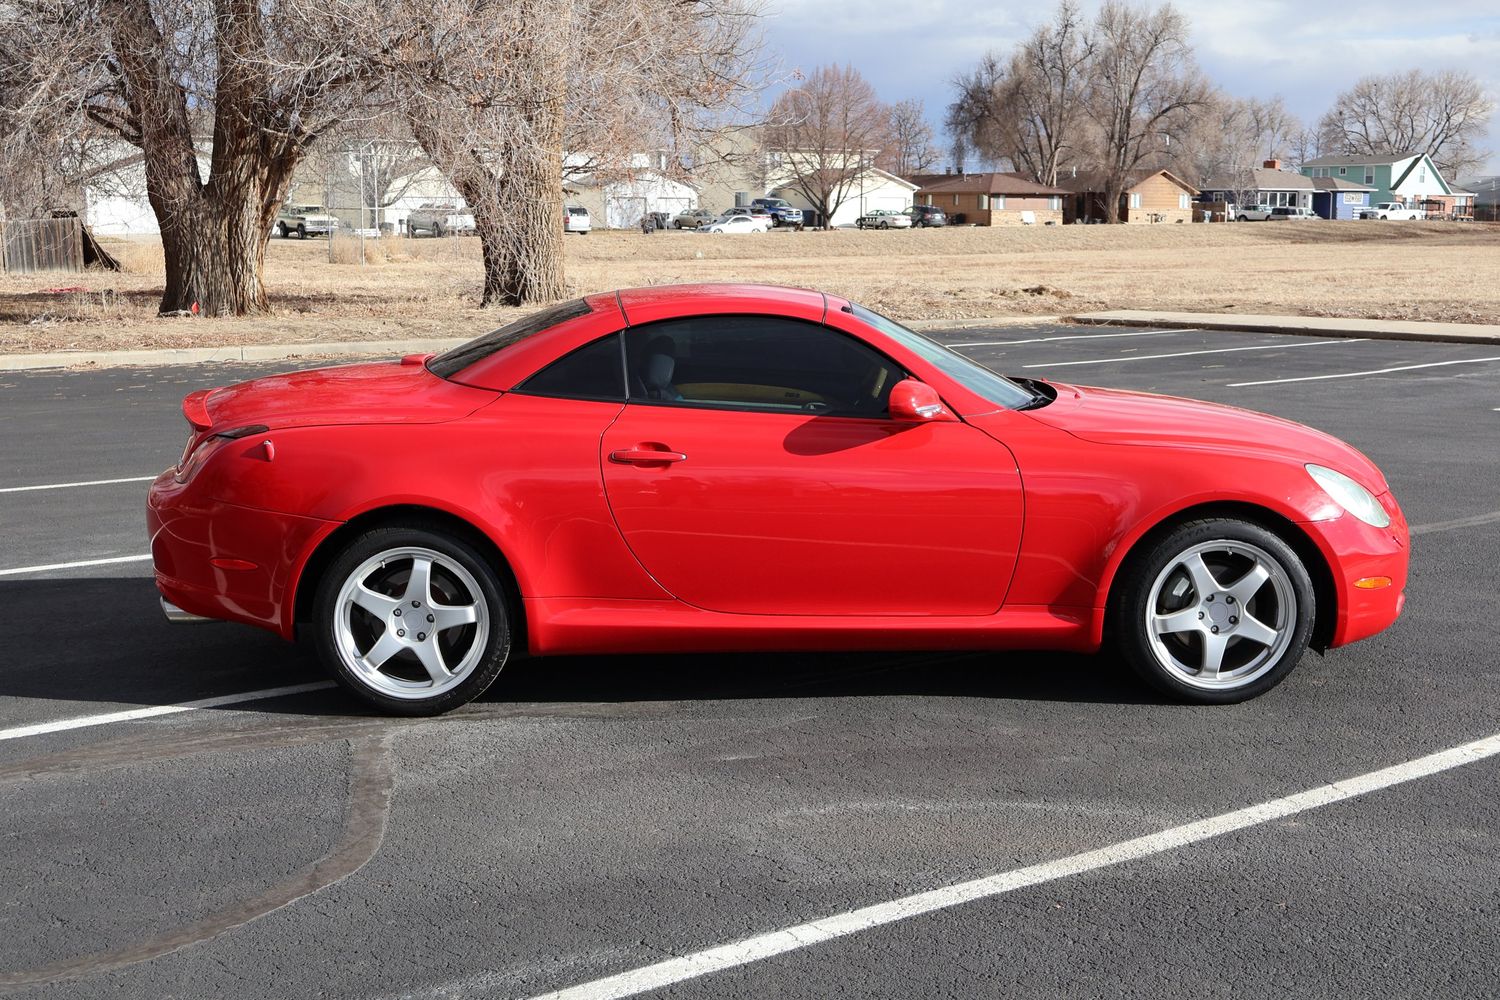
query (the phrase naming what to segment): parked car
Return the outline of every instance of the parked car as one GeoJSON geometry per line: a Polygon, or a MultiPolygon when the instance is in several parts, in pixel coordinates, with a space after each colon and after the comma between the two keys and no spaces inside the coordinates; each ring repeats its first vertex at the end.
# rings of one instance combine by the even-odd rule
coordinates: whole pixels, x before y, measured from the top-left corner
{"type": "Polygon", "coordinates": [[[580,235],[587,235],[591,229],[591,219],[587,209],[580,206],[564,206],[563,227],[564,233],[576,233],[580,235]]]}
{"type": "Polygon", "coordinates": [[[1317,220],[1321,218],[1308,208],[1289,206],[1277,206],[1272,209],[1269,220],[1317,220]]]}
{"type": "Polygon", "coordinates": [[[1298,423],[1221,404],[1001,375],[868,309],[813,290],[702,284],[610,291],[534,312],[445,354],[292,373],[192,392],[182,403],[190,434],[180,459],[150,486],[146,512],[157,587],[169,619],[219,618],[306,638],[346,689],[385,712],[420,716],[449,710],[482,694],[515,652],[536,655],[869,649],[1098,650],[1105,636],[1144,679],[1179,700],[1228,704],[1264,693],[1289,675],[1307,647],[1337,647],[1384,631],[1403,610],[1410,531],[1381,471],[1354,447],[1298,423]]]}
{"type": "Polygon", "coordinates": [[[1262,204],[1251,206],[1241,206],[1236,210],[1235,219],[1240,222],[1255,221],[1265,221],[1270,218],[1273,206],[1262,204]]]}
{"type": "Polygon", "coordinates": [[[707,209],[697,208],[683,211],[677,214],[673,219],[673,227],[679,229],[696,229],[713,221],[717,217],[707,209]]]}
{"type": "Polygon", "coordinates": [[[908,212],[914,226],[923,227],[939,227],[946,226],[948,221],[946,215],[942,209],[936,206],[924,205],[915,205],[908,212]]]}
{"type": "Polygon", "coordinates": [[[770,215],[774,226],[800,227],[803,222],[803,214],[802,210],[793,206],[784,199],[776,198],[758,198],[751,201],[750,208],[764,211],[770,215]]]}
{"type": "Polygon", "coordinates": [[[309,234],[326,235],[339,227],[339,220],[327,212],[322,206],[304,205],[286,205],[278,215],[275,227],[282,238],[289,238],[293,233],[304,240],[309,234]]]}
{"type": "Polygon", "coordinates": [[[436,238],[451,233],[462,233],[473,234],[476,228],[473,213],[469,208],[448,203],[426,203],[410,213],[407,219],[407,231],[413,237],[425,231],[436,238]]]}
{"type": "Polygon", "coordinates": [[[725,215],[704,227],[700,227],[699,231],[713,234],[730,233],[766,233],[773,227],[769,216],[757,216],[742,212],[733,212],[725,215]]]}
{"type": "Polygon", "coordinates": [[[1363,209],[1359,213],[1359,218],[1363,220],[1375,219],[1380,220],[1424,220],[1426,216],[1425,210],[1412,208],[1400,203],[1380,203],[1363,209]]]}
{"type": "Polygon", "coordinates": [[[906,213],[887,209],[875,209],[857,219],[856,226],[861,229],[878,228],[878,229],[911,228],[913,224],[913,218],[906,213]]]}

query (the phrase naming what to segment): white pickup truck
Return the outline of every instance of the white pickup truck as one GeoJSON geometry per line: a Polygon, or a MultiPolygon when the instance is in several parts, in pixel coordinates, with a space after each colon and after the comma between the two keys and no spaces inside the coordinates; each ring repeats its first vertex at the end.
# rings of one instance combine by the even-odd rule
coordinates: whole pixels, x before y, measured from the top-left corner
{"type": "Polygon", "coordinates": [[[1362,209],[1359,213],[1359,219],[1398,220],[1425,220],[1425,211],[1421,209],[1410,208],[1400,203],[1381,203],[1362,209]]]}

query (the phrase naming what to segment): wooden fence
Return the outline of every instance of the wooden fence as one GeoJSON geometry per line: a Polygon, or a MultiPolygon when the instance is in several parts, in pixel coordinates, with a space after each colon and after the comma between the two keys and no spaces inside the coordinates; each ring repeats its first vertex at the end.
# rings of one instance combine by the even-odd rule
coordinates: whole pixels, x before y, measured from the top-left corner
{"type": "Polygon", "coordinates": [[[0,269],[10,273],[28,273],[40,271],[82,271],[85,267],[83,226],[80,219],[71,217],[36,220],[16,220],[0,223],[0,238],[3,242],[3,253],[0,257],[0,269]]]}

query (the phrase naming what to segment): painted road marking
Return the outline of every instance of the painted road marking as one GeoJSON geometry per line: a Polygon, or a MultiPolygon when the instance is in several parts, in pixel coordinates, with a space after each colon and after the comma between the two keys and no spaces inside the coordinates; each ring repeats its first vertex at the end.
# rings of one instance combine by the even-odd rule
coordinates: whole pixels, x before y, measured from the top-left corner
{"type": "Polygon", "coordinates": [[[1084,335],[1056,336],[1017,340],[1011,340],[955,343],[947,345],[952,348],[967,347],[1015,345],[1061,341],[1102,339],[1129,337],[1143,337],[1198,332],[1205,331],[1192,329],[1170,330],[1084,335]]]}
{"type": "Polygon", "coordinates": [[[1500,356],[1474,359],[1464,359],[1430,363],[1400,366],[1367,371],[1266,380],[1228,384],[1230,387],[1240,387],[1334,379],[1348,378],[1435,367],[1500,361],[1500,356]]]}
{"type": "Polygon", "coordinates": [[[153,481],[158,476],[132,477],[40,485],[0,488],[0,494],[82,487],[96,486],[153,481]]]}
{"type": "Polygon", "coordinates": [[[1492,523],[1500,522],[1500,510],[1468,517],[1414,526],[1409,529],[1412,535],[1421,535],[1434,532],[1470,527],[1474,527],[1492,523]]]}
{"type": "Polygon", "coordinates": [[[172,705],[154,706],[116,712],[85,716],[5,729],[0,729],[0,742],[63,731],[214,708],[241,703],[325,690],[335,686],[334,681],[320,681],[220,696],[172,705]]]}
{"type": "Polygon", "coordinates": [[[0,570],[0,576],[9,576],[102,565],[107,565],[146,561],[152,558],[151,554],[136,555],[95,559],[6,569],[0,570]]]}
{"type": "Polygon", "coordinates": [[[1086,852],[860,908],[706,949],[540,996],[533,1000],[617,1000],[940,910],[1128,862],[1261,825],[1319,807],[1348,800],[1500,754],[1500,733],[1377,771],[1086,852]]]}
{"type": "Polygon", "coordinates": [[[1039,368],[1049,368],[1183,357],[1201,355],[1251,351],[1292,349],[1306,347],[1365,342],[1368,338],[1342,338],[1333,340],[1284,343],[1182,352],[1140,356],[1123,356],[1099,359],[1067,361],[1025,365],[1026,369],[1039,368]]]}

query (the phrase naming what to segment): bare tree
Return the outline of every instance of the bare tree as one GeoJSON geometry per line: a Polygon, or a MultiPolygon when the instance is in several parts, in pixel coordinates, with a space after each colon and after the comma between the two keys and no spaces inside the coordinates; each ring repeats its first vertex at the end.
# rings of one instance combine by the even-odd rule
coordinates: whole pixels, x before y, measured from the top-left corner
{"type": "Polygon", "coordinates": [[[585,163],[589,172],[628,167],[637,152],[666,151],[672,159],[753,91],[756,12],[745,0],[346,0],[350,34],[364,33],[373,51],[383,36],[410,39],[379,57],[380,76],[422,147],[473,209],[484,258],[483,305],[512,305],[556,299],[565,293],[562,222],[565,151],[574,168],[585,163]]]}
{"type": "Polygon", "coordinates": [[[1467,71],[1449,70],[1431,73],[1415,69],[1383,76],[1367,76],[1336,98],[1333,108],[1320,120],[1319,131],[1329,154],[1364,155],[1426,153],[1447,176],[1455,177],[1476,169],[1487,159],[1487,152],[1475,146],[1485,134],[1495,105],[1479,80],[1467,71]]]}
{"type": "Polygon", "coordinates": [[[1303,131],[1302,122],[1286,108],[1284,100],[1279,95],[1268,99],[1251,98],[1241,101],[1248,127],[1256,144],[1251,158],[1259,160],[1287,158],[1294,139],[1303,131]]]}
{"type": "Polygon", "coordinates": [[[1087,106],[1096,128],[1105,174],[1104,210],[1108,222],[1118,221],[1119,203],[1131,172],[1153,156],[1161,156],[1187,129],[1191,112],[1206,103],[1211,91],[1195,63],[1187,42],[1188,22],[1170,3],[1154,10],[1135,9],[1115,0],[1106,0],[1094,23],[1095,50],[1087,106]]]}
{"type": "Polygon", "coordinates": [[[1051,22],[1038,27],[1003,65],[993,53],[986,56],[972,73],[958,78],[959,98],[950,108],[949,128],[964,131],[967,141],[994,161],[1007,160],[1042,184],[1055,185],[1059,170],[1075,160],[1085,139],[1082,100],[1094,53],[1094,42],[1075,0],[1062,0],[1051,22]]]}
{"type": "Polygon", "coordinates": [[[344,48],[327,45],[324,8],[307,0],[214,0],[203,4],[162,0],[10,0],[23,30],[3,32],[0,56],[8,74],[32,80],[36,100],[7,110],[23,133],[47,129],[75,137],[102,128],[140,150],[148,199],[160,225],[167,278],[160,308],[165,313],[199,307],[206,316],[263,312],[268,306],[261,275],[265,243],[293,171],[313,140],[359,98],[359,72],[344,48]]]}
{"type": "Polygon", "coordinates": [[[800,85],[786,91],[774,101],[763,136],[764,149],[774,165],[779,160],[779,173],[788,179],[786,185],[800,194],[817,209],[825,225],[856,190],[863,175],[873,165],[885,135],[888,114],[871,85],[854,69],[848,66],[824,66],[811,72],[800,85]]]}
{"type": "Polygon", "coordinates": [[[926,120],[924,104],[920,99],[906,99],[889,106],[885,135],[876,163],[880,168],[901,177],[928,171],[936,164],[939,155],[933,144],[933,130],[926,120]]]}

